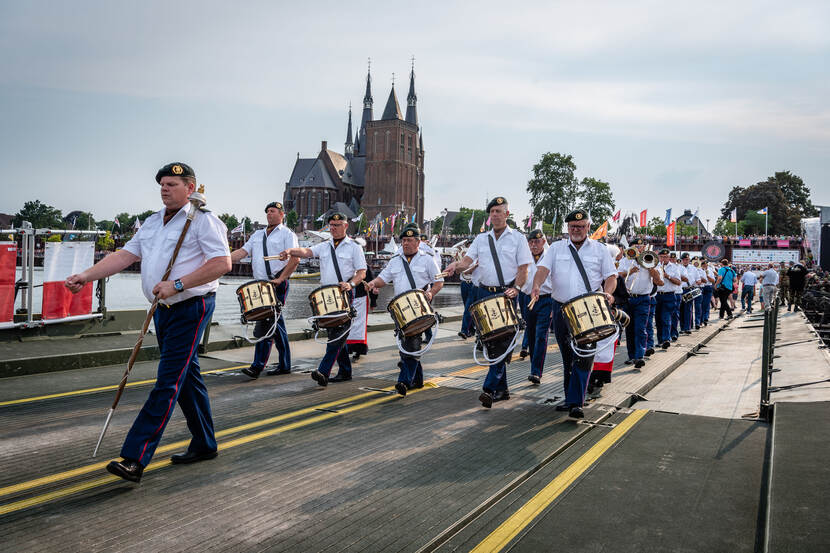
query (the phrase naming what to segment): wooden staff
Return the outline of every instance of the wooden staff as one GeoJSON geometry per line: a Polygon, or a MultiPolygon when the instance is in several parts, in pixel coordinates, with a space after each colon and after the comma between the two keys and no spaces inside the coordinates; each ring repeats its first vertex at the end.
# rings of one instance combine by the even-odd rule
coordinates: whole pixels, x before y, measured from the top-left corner
{"type": "MultiPolygon", "coordinates": [[[[155,296],[144,322],[141,332],[129,358],[126,370],[119,384],[115,398],[107,416],[92,456],[95,457],[110,423],[111,419],[126,386],[129,374],[133,366],[142,345],[144,338],[159,302],[159,297],[155,296]]],[[[204,193],[204,186],[200,185],[198,191],[190,195],[188,199],[191,205],[187,215],[187,219],[175,247],[174,251],[161,281],[166,281],[169,277],[185,236],[198,210],[206,204],[204,193]]]]}

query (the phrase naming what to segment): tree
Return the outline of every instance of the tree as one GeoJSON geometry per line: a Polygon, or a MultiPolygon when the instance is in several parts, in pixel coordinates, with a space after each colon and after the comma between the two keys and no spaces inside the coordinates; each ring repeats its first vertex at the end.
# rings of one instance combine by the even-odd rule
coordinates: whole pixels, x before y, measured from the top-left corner
{"type": "Polygon", "coordinates": [[[545,221],[556,221],[560,224],[575,205],[577,200],[579,185],[575,175],[576,166],[571,155],[547,152],[533,168],[533,178],[528,182],[527,191],[530,195],[530,205],[534,215],[540,217],[545,221]]]}
{"type": "MultiPolygon", "coordinates": [[[[729,219],[733,210],[737,210],[738,221],[744,220],[749,212],[755,212],[764,208],[768,208],[768,233],[773,234],[795,235],[800,232],[801,217],[817,215],[817,210],[809,200],[809,190],[801,178],[788,172],[778,172],[767,180],[745,188],[734,186],[730,192],[721,214],[723,219],[729,219]]],[[[751,219],[748,223],[748,228],[754,228],[751,219]]]]}
{"type": "Polygon", "coordinates": [[[285,219],[285,224],[289,229],[294,230],[296,229],[299,219],[298,215],[296,211],[292,209],[292,210],[287,213],[285,219]]]}
{"type": "Polygon", "coordinates": [[[581,206],[588,211],[592,222],[592,230],[596,230],[600,225],[611,218],[615,206],[611,189],[609,183],[593,178],[586,177],[580,182],[579,195],[582,199],[581,206]]]}
{"type": "Polygon", "coordinates": [[[100,251],[101,250],[107,250],[105,251],[113,250],[115,245],[114,239],[113,239],[109,230],[107,230],[105,235],[100,236],[96,242],[96,249],[100,251]]]}
{"type": "Polygon", "coordinates": [[[800,177],[792,174],[788,171],[776,172],[773,177],[768,177],[766,182],[775,184],[779,186],[789,205],[800,213],[801,217],[813,217],[819,215],[819,211],[812,203],[810,199],[810,191],[800,177]]]}
{"type": "Polygon", "coordinates": [[[481,226],[486,221],[487,216],[484,210],[461,207],[458,213],[450,224],[448,231],[451,234],[461,235],[476,234],[481,226]],[[470,230],[469,224],[471,216],[473,216],[473,220],[472,233],[470,230]]]}
{"type": "Polygon", "coordinates": [[[29,221],[34,228],[41,228],[64,229],[66,225],[62,219],[61,211],[53,207],[36,200],[25,202],[23,207],[14,217],[14,223],[15,227],[20,227],[24,221],[29,221]]]}
{"type": "Polygon", "coordinates": [[[656,236],[665,237],[667,232],[664,219],[660,217],[653,217],[648,223],[646,230],[646,234],[652,236],[656,236]]]}
{"type": "Polygon", "coordinates": [[[239,221],[235,216],[231,214],[223,213],[217,217],[227,226],[228,231],[232,230],[239,225],[239,221]]]}

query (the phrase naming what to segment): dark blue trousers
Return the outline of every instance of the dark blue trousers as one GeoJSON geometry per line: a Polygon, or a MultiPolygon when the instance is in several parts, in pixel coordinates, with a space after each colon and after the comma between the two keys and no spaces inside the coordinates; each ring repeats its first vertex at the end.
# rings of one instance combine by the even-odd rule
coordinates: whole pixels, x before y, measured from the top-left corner
{"type": "Polygon", "coordinates": [[[583,404],[589,378],[593,364],[593,357],[581,358],[574,353],[571,347],[570,333],[563,316],[560,303],[552,299],[552,323],[563,361],[565,400],[568,405],[581,407],[583,404]]]}
{"type": "MultiPolygon", "coordinates": [[[[338,364],[338,376],[351,376],[352,370],[351,361],[347,344],[348,334],[347,325],[337,327],[329,328],[327,332],[327,339],[342,336],[339,340],[327,343],[325,353],[318,367],[318,372],[322,373],[328,378],[336,360],[338,364]]],[[[353,297],[353,291],[350,291],[350,301],[353,297]]]]}
{"type": "Polygon", "coordinates": [[[464,333],[472,335],[474,331],[473,326],[472,317],[469,308],[470,304],[477,301],[477,287],[472,284],[472,282],[466,282],[462,280],[461,283],[461,294],[465,309],[462,317],[461,330],[464,333]]]}
{"type": "Polygon", "coordinates": [[[662,294],[658,293],[656,297],[657,304],[656,309],[656,318],[657,338],[660,343],[670,341],[672,336],[672,320],[675,309],[676,295],[673,293],[662,294]]]}
{"type": "Polygon", "coordinates": [[[629,359],[636,360],[643,359],[645,352],[647,339],[646,326],[648,319],[650,304],[650,300],[649,296],[639,296],[637,297],[629,297],[624,308],[631,320],[629,324],[626,328],[626,343],[629,359]]]}
{"type": "MultiPolygon", "coordinates": [[[[399,352],[402,363],[401,369],[399,374],[398,381],[403,383],[408,387],[418,386],[423,385],[423,371],[420,358],[404,354],[403,352],[399,352]]],[[[422,347],[421,335],[419,335],[408,338],[403,338],[402,343],[405,350],[410,351],[419,351],[422,347]]]]}
{"type": "MultiPolygon", "coordinates": [[[[519,292],[517,299],[520,312],[523,319],[527,322],[528,320],[528,307],[531,297],[523,292],[519,292]]],[[[521,350],[529,350],[529,334],[526,330],[523,335],[521,346],[521,350]]]]}
{"type": "Polygon", "coordinates": [[[532,310],[527,310],[526,321],[525,339],[529,345],[529,350],[531,363],[530,374],[542,378],[547,346],[547,340],[550,326],[552,303],[553,299],[549,296],[540,296],[532,310]]]}
{"type": "MultiPolygon", "coordinates": [[[[682,301],[682,297],[681,295],[680,316],[680,323],[682,331],[688,331],[691,329],[692,321],[692,314],[694,306],[694,302],[688,302],[682,301]]],[[[691,288],[683,288],[684,293],[689,291],[691,288]]]]}
{"type": "Polygon", "coordinates": [[[702,298],[702,320],[708,324],[711,307],[711,301],[713,294],[713,285],[707,285],[703,287],[702,298]]]}
{"type": "Polygon", "coordinates": [[[215,306],[215,298],[212,296],[185,301],[182,305],[175,304],[171,307],[160,305],[154,313],[154,323],[161,356],[159,361],[156,383],[128,433],[121,450],[121,457],[136,460],[143,466],[148,465],[159,443],[177,402],[183,413],[192,436],[188,450],[198,452],[213,451],[217,449],[208,393],[200,372],[197,348],[205,328],[209,322],[215,306]]]}
{"type": "Polygon", "coordinates": [[[646,346],[647,349],[654,349],[655,342],[654,339],[654,323],[656,308],[656,296],[650,296],[648,318],[646,326],[646,331],[647,335],[646,346]]]}
{"type": "MultiPolygon", "coordinates": [[[[506,375],[506,368],[507,360],[512,356],[512,352],[507,358],[495,364],[491,364],[484,382],[483,387],[484,391],[490,393],[508,390],[506,375]]],[[[476,292],[477,297],[474,302],[496,294],[494,293],[479,287],[476,292]]],[[[504,353],[503,349],[491,346],[489,346],[488,357],[496,357],[504,353]]]]}
{"type": "MultiPolygon", "coordinates": [[[[272,344],[275,344],[279,354],[279,368],[286,370],[291,370],[290,347],[284,319],[282,312],[277,321],[277,330],[273,337],[258,342],[255,346],[254,359],[251,367],[257,369],[262,369],[267,363],[270,356],[272,344]]],[[[259,320],[255,326],[254,336],[258,337],[264,334],[270,329],[273,324],[273,319],[259,320]]],[[[289,282],[287,280],[280,285],[276,287],[276,296],[284,306],[289,286],[289,282]]]]}
{"type": "Polygon", "coordinates": [[[700,326],[702,322],[703,298],[703,294],[701,289],[701,295],[695,298],[693,302],[694,304],[694,322],[696,327],[700,326]]]}
{"type": "Polygon", "coordinates": [[[675,293],[675,305],[672,314],[671,334],[671,338],[677,338],[679,334],[680,310],[682,301],[682,295],[675,293]]]}

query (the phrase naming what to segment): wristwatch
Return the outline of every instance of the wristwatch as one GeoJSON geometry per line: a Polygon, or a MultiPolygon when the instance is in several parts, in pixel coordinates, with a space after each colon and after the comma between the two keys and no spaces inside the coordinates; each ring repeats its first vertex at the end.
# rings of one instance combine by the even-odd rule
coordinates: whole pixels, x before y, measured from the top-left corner
{"type": "Polygon", "coordinates": [[[180,279],[175,279],[174,282],[174,286],[177,292],[181,292],[185,289],[184,288],[183,284],[180,279]]]}

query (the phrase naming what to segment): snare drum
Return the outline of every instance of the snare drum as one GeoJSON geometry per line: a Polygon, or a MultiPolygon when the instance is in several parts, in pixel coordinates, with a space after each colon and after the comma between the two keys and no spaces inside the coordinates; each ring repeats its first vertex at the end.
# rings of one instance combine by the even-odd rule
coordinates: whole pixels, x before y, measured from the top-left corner
{"type": "Polygon", "coordinates": [[[604,294],[591,292],[579,296],[562,305],[562,314],[570,333],[577,345],[582,346],[593,344],[616,333],[617,326],[615,317],[612,315],[610,306],[604,294]]]}
{"type": "Polygon", "coordinates": [[[505,338],[510,339],[520,330],[519,318],[513,301],[503,294],[496,294],[474,302],[469,307],[476,330],[481,339],[485,343],[505,338]]]}
{"type": "Polygon", "coordinates": [[[391,299],[387,307],[397,329],[406,337],[418,335],[435,325],[436,321],[434,311],[427,300],[425,292],[419,289],[414,289],[402,293],[391,299]]]}
{"type": "Polygon", "coordinates": [[[282,305],[276,297],[274,286],[270,281],[264,280],[252,280],[238,287],[236,291],[242,314],[243,322],[256,321],[269,318],[274,316],[274,311],[277,315],[281,311],[282,305]]]}
{"type": "Polygon", "coordinates": [[[319,287],[310,293],[308,297],[310,304],[313,317],[326,316],[315,320],[317,324],[320,328],[336,327],[346,324],[352,316],[349,296],[341,290],[338,285],[329,285],[319,287]]]}
{"type": "Polygon", "coordinates": [[[682,295],[682,301],[685,303],[693,301],[696,298],[702,295],[702,292],[700,288],[692,288],[688,291],[682,295]]]}

